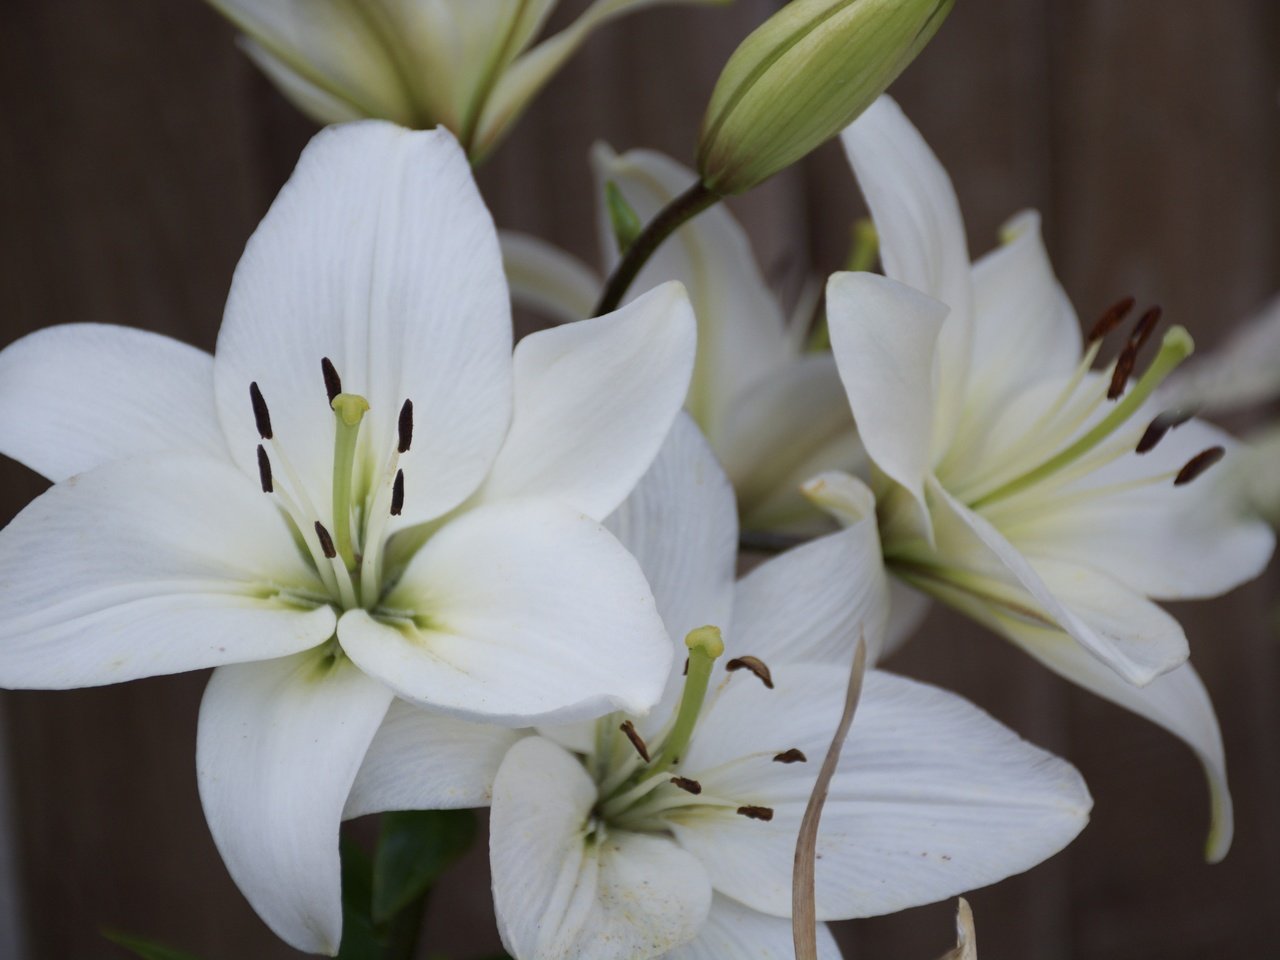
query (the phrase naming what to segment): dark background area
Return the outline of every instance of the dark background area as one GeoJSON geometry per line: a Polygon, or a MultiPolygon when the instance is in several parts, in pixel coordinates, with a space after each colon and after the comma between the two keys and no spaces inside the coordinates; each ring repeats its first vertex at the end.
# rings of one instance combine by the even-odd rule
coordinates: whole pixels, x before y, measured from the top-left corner
{"type": "MultiPolygon", "coordinates": [[[[893,90],[952,172],[977,253],[992,245],[999,222],[1022,206],[1039,207],[1058,272],[1084,319],[1126,292],[1157,303],[1210,346],[1280,284],[1280,6],[1272,0],[1170,3],[1165,0],[961,0],[937,40],[893,90]]],[[[312,131],[235,48],[232,30],[198,0],[2,0],[0,17],[0,343],[54,322],[93,321],[143,326],[211,350],[230,277],[241,249],[312,131]]],[[[1236,845],[1224,865],[1207,867],[1200,858],[1208,811],[1201,774],[1189,751],[1167,733],[1062,683],[1002,641],[940,612],[890,668],[952,688],[1081,768],[1097,800],[1092,823],[1072,847],[1042,867],[973,895],[983,960],[1173,960],[1280,955],[1280,666],[1272,574],[1228,598],[1177,609],[1223,724],[1237,809],[1236,845]]],[[[196,713],[205,675],[186,675],[79,692],[0,692],[0,728],[9,760],[10,832],[18,860],[16,911],[35,959],[119,957],[97,934],[106,925],[155,936],[212,960],[294,957],[257,919],[224,872],[201,816],[192,767],[196,713]]],[[[688,163],[706,96],[731,48],[778,3],[740,0],[729,8],[651,10],[607,28],[561,73],[479,177],[499,225],[530,230],[593,260],[592,196],[585,152],[593,139],[661,149],[688,163]]],[[[838,150],[827,148],[734,206],[750,230],[764,269],[783,292],[839,266],[860,200],[838,150]]],[[[423,950],[465,960],[496,947],[481,849],[437,893],[423,950]]],[[[842,926],[850,957],[930,959],[951,941],[952,904],[842,926]]],[[[20,466],[0,463],[0,519],[7,520],[44,485],[20,466]]],[[[566,0],[557,24],[584,4],[566,0]]]]}

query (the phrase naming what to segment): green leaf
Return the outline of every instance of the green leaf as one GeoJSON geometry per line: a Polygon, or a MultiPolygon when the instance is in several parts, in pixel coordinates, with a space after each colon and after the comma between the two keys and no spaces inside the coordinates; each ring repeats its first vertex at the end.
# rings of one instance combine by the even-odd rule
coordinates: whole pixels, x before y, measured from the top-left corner
{"type": "Polygon", "coordinates": [[[126,949],[143,960],[198,960],[193,955],[164,946],[152,941],[111,930],[103,930],[102,935],[108,940],[126,949]]]}
{"type": "Polygon", "coordinates": [[[384,952],[376,934],[371,912],[373,867],[369,857],[358,845],[344,837],[341,841],[341,863],[343,910],[343,936],[337,960],[383,960],[384,952]]]}
{"type": "Polygon", "coordinates": [[[605,185],[605,197],[607,209],[619,254],[624,255],[643,231],[644,225],[615,182],[609,180],[605,185]]]}
{"type": "Polygon", "coordinates": [[[472,842],[476,828],[474,815],[470,810],[401,811],[384,815],[372,876],[372,916],[375,923],[384,924],[416,900],[424,896],[443,871],[466,851],[472,842]]]}

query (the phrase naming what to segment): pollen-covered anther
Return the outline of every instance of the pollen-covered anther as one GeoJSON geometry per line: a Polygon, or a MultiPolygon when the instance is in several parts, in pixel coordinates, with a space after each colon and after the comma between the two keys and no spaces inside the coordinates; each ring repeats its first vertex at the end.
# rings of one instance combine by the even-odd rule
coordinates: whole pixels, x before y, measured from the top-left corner
{"type": "Polygon", "coordinates": [[[1095,323],[1088,333],[1087,342],[1092,343],[1102,340],[1122,322],[1132,309],[1136,302],[1134,297],[1126,296],[1109,307],[1095,323]]]}
{"type": "Polygon", "coordinates": [[[773,689],[774,685],[771,672],[767,665],[757,657],[751,656],[742,656],[728,661],[725,665],[725,669],[731,672],[746,668],[757,677],[769,689],[773,689]]]}
{"type": "Polygon", "coordinates": [[[772,758],[774,762],[788,764],[800,762],[807,762],[807,758],[805,754],[797,748],[791,748],[777,754],[772,758]]]}
{"type": "Polygon", "coordinates": [[[271,494],[274,489],[272,469],[268,455],[263,445],[259,444],[257,447],[257,458],[261,487],[264,493],[271,494]]]}
{"type": "Polygon", "coordinates": [[[403,509],[405,494],[405,487],[403,470],[398,470],[393,485],[390,512],[391,516],[399,516],[403,509]]]}
{"type": "Polygon", "coordinates": [[[1157,326],[1162,316],[1162,308],[1155,306],[1146,311],[1137,322],[1116,362],[1107,395],[1108,400],[1116,400],[1121,396],[1136,366],[1139,353],[1157,326]]]}
{"type": "Polygon", "coordinates": [[[398,420],[398,453],[403,454],[408,452],[411,447],[414,427],[413,410],[412,400],[406,399],[401,408],[398,420]]]}
{"type": "Polygon", "coordinates": [[[1221,446],[1213,446],[1196,455],[1183,466],[1174,479],[1174,486],[1180,486],[1190,483],[1205,472],[1225,456],[1225,448],[1221,446]]]}
{"type": "Polygon", "coordinates": [[[314,525],[315,531],[320,543],[321,548],[323,553],[326,558],[331,560],[337,557],[337,551],[331,535],[323,523],[317,520],[314,525]]]}
{"type": "Polygon", "coordinates": [[[1162,413],[1152,420],[1136,447],[1137,454],[1144,454],[1155,448],[1168,432],[1184,423],[1193,416],[1192,411],[1175,410],[1162,413]]]}
{"type": "Polygon", "coordinates": [[[273,430],[269,410],[257,382],[250,383],[250,395],[256,428],[262,440],[273,440],[273,430]]]}
{"type": "Polygon", "coordinates": [[[343,392],[341,379],[333,363],[327,356],[321,359],[321,366],[328,400],[330,404],[343,392]]]}
{"type": "Polygon", "coordinates": [[[699,795],[702,791],[702,786],[698,781],[693,779],[679,776],[674,776],[670,778],[670,782],[680,789],[693,795],[699,795]]]}
{"type": "Polygon", "coordinates": [[[620,724],[620,729],[628,739],[644,762],[649,763],[651,758],[647,746],[635,727],[632,721],[628,720],[620,724]]]}
{"type": "Polygon", "coordinates": [[[737,808],[736,813],[745,817],[756,820],[767,822],[772,820],[774,815],[773,809],[765,806],[751,805],[745,805],[737,808]]]}

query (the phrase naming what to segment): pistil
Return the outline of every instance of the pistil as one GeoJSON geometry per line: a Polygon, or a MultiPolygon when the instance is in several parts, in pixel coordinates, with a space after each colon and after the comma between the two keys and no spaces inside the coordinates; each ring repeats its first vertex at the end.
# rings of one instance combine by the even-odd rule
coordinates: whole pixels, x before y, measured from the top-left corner
{"type": "Polygon", "coordinates": [[[334,543],[338,553],[348,570],[355,569],[356,561],[352,538],[352,492],[355,457],[361,423],[370,406],[365,398],[356,394],[340,393],[330,402],[336,418],[335,450],[333,468],[332,494],[334,543]]]}

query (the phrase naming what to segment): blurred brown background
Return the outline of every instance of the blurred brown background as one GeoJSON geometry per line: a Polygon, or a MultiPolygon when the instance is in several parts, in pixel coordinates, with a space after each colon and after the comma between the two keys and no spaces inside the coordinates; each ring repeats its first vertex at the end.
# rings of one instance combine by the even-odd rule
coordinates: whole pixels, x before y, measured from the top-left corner
{"type": "MultiPolygon", "coordinates": [[[[1155,302],[1211,345],[1280,283],[1280,5],[1271,0],[1169,3],[1165,0],[962,0],[937,39],[894,90],[948,166],[961,196],[975,252],[988,248],[1002,219],[1024,205],[1044,211],[1049,245],[1065,285],[1086,318],[1126,291],[1155,302]]],[[[0,6],[0,342],[54,322],[93,321],[139,325],[212,349],[227,284],[241,248],[312,131],[235,49],[232,30],[198,0],[5,0],[0,6]]],[[[1280,676],[1271,575],[1229,598],[1179,610],[1223,724],[1237,805],[1236,846],[1223,866],[1207,867],[1199,858],[1208,810],[1200,773],[1189,752],[1166,733],[1063,684],[1001,641],[938,613],[892,667],[958,690],[1033,740],[1068,757],[1082,769],[1097,799],[1092,823],[1075,845],[1046,865],[973,896],[984,960],[1130,960],[1280,956],[1280,676]]],[[[212,960],[292,957],[259,922],[224,873],[201,817],[192,769],[195,721],[203,674],[70,693],[0,693],[2,818],[0,853],[0,956],[82,960],[121,956],[96,933],[103,924],[158,937],[212,960]]],[[[593,139],[662,149],[688,162],[705,97],[731,48],[778,3],[741,0],[728,9],[654,9],[606,29],[553,84],[479,178],[500,224],[537,232],[591,260],[594,254],[586,149],[593,139]]],[[[794,290],[808,268],[824,275],[840,263],[858,195],[838,153],[830,147],[738,204],[766,270],[784,292],[794,290]]],[[[464,960],[496,947],[479,854],[436,899],[424,948],[464,960]]],[[[850,957],[935,958],[951,940],[951,904],[845,926],[850,957]]],[[[0,519],[8,520],[43,484],[8,461],[0,465],[0,519]]],[[[557,22],[585,4],[567,0],[557,22]]]]}

